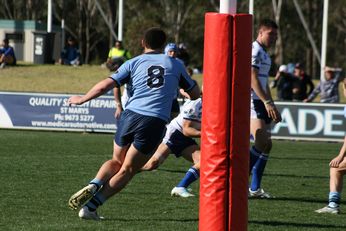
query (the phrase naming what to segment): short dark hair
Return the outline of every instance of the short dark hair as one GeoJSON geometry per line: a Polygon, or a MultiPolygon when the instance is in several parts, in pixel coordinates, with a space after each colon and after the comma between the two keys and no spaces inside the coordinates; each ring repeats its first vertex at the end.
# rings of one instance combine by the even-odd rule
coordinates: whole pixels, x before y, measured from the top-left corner
{"type": "Polygon", "coordinates": [[[267,19],[264,19],[260,21],[258,29],[264,28],[262,27],[271,28],[278,29],[278,26],[275,21],[274,21],[270,19],[266,18],[267,19]]]}
{"type": "Polygon", "coordinates": [[[3,41],[6,45],[7,44],[9,43],[9,40],[10,39],[7,38],[3,39],[3,41]]]}
{"type": "Polygon", "coordinates": [[[165,32],[161,29],[157,27],[154,27],[150,28],[145,31],[143,39],[145,44],[147,48],[154,49],[162,49],[164,46],[166,42],[166,36],[165,32]]]}

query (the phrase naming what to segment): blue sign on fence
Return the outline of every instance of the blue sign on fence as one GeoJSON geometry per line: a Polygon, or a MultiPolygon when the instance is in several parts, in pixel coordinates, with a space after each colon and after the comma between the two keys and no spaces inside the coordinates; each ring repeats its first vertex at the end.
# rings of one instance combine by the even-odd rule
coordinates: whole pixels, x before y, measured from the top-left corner
{"type": "MultiPolygon", "coordinates": [[[[67,101],[70,95],[56,94],[20,93],[0,92],[0,128],[39,129],[74,131],[101,132],[108,132],[112,133],[116,131],[116,121],[114,114],[116,109],[114,100],[112,96],[103,96],[88,102],[80,106],[73,106],[69,107],[67,101]]],[[[282,122],[277,124],[273,124],[272,133],[274,139],[316,140],[333,141],[342,141],[345,135],[346,127],[344,108],[342,104],[278,102],[277,106],[282,115],[282,122]]]]}
{"type": "Polygon", "coordinates": [[[282,122],[277,124],[273,124],[272,132],[273,138],[286,139],[305,140],[320,141],[318,140],[329,141],[343,141],[343,139],[346,134],[346,125],[344,109],[344,105],[340,104],[318,103],[309,103],[287,102],[276,102],[277,106],[282,115],[282,122]]]}
{"type": "Polygon", "coordinates": [[[80,106],[68,106],[67,100],[71,95],[54,94],[20,93],[0,92],[0,128],[41,129],[75,131],[80,131],[111,132],[115,132],[116,128],[116,121],[114,114],[116,109],[113,97],[109,96],[104,96],[90,101],[80,106]]]}

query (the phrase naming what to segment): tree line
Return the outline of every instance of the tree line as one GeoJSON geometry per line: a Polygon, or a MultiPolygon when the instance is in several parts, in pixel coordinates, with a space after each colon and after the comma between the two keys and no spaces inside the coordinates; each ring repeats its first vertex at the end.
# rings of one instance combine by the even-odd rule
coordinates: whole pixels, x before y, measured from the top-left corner
{"type": "MultiPolygon", "coordinates": [[[[140,37],[145,29],[152,26],[159,26],[167,32],[169,42],[184,43],[189,51],[191,58],[190,64],[194,67],[203,68],[203,60],[204,16],[206,12],[218,12],[219,0],[136,0],[124,0],[124,25],[123,42],[125,46],[133,55],[141,54],[140,37]]],[[[256,26],[262,18],[271,18],[279,24],[279,36],[275,48],[271,51],[276,65],[292,62],[300,62],[305,64],[308,71],[313,77],[319,77],[320,63],[312,47],[297,11],[297,5],[299,6],[319,53],[321,48],[323,5],[323,0],[254,0],[254,38],[256,34],[256,26]]],[[[65,30],[68,36],[74,37],[78,42],[85,63],[100,63],[106,60],[109,48],[114,44],[118,21],[118,0],[53,0],[53,24],[59,26],[63,18],[65,22],[65,30]]],[[[329,2],[327,65],[346,68],[346,5],[343,0],[335,0],[329,2]]],[[[1,0],[0,18],[18,20],[33,20],[46,22],[47,16],[47,1],[39,0],[14,1],[10,0],[1,0]]],[[[248,1],[238,1],[238,13],[247,13],[249,8],[248,1]]]]}

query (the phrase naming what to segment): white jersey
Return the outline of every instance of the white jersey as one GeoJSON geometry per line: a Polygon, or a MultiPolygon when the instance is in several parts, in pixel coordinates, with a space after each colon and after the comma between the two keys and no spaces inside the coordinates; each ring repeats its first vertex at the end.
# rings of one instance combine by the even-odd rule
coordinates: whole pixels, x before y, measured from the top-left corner
{"type": "Polygon", "coordinates": [[[202,102],[201,98],[199,98],[195,100],[189,100],[185,102],[182,108],[180,113],[177,117],[173,119],[167,127],[167,131],[170,130],[170,131],[175,130],[173,132],[177,130],[181,132],[182,134],[183,126],[183,121],[185,120],[189,120],[199,122],[201,122],[202,112],[202,102]]]}
{"type": "MultiPolygon", "coordinates": [[[[252,44],[252,58],[251,63],[252,67],[258,69],[258,78],[263,90],[266,92],[267,91],[267,87],[269,75],[269,71],[271,66],[271,59],[269,55],[263,47],[256,41],[255,40],[252,44]]],[[[252,89],[251,91],[251,99],[260,99],[252,89]]]]}

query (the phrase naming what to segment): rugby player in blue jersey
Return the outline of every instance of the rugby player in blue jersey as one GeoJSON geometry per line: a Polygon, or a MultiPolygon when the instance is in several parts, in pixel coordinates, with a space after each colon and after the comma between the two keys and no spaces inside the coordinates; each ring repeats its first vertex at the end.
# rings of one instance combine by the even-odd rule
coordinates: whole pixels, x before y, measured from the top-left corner
{"type": "Polygon", "coordinates": [[[167,128],[166,134],[161,144],[152,157],[142,169],[149,171],[158,168],[171,153],[175,154],[176,157],[182,157],[193,163],[193,166],[189,168],[182,180],[172,189],[171,194],[172,196],[185,197],[195,196],[187,190],[188,186],[199,178],[200,160],[200,147],[193,138],[200,137],[201,133],[202,100],[201,98],[200,98],[196,100],[187,100],[183,106],[179,115],[171,121],[167,128]]]}
{"type": "Polygon", "coordinates": [[[250,150],[250,173],[252,173],[251,182],[249,190],[249,197],[268,198],[272,197],[261,188],[261,181],[263,174],[269,155],[272,145],[270,129],[270,123],[273,121],[277,123],[281,121],[281,116],[274,103],[268,86],[269,72],[271,65],[271,59],[266,50],[268,48],[275,43],[277,36],[277,25],[274,21],[267,19],[260,22],[257,38],[253,43],[252,46],[251,93],[251,111],[250,130],[253,137],[254,137],[255,143],[250,150]]]}
{"type": "Polygon", "coordinates": [[[128,85],[128,91],[129,98],[125,110],[121,113],[119,124],[114,140],[114,150],[112,159],[105,162],[100,168],[94,179],[86,186],[71,196],[69,200],[69,206],[73,209],[80,209],[79,214],[79,218],[98,220],[103,219],[97,214],[96,209],[112,196],[122,190],[132,178],[145,164],[151,157],[161,142],[165,132],[165,126],[170,117],[172,102],[178,88],[183,88],[189,95],[192,99],[196,99],[201,95],[197,84],[190,77],[187,73],[184,66],[177,60],[162,53],[163,47],[166,41],[166,35],[164,31],[158,28],[150,28],[145,33],[142,40],[142,44],[145,53],[127,61],[113,74],[108,78],[98,83],[83,96],[72,96],[67,102],[71,105],[80,105],[101,95],[116,87],[117,88],[124,84],[128,85]]]}

